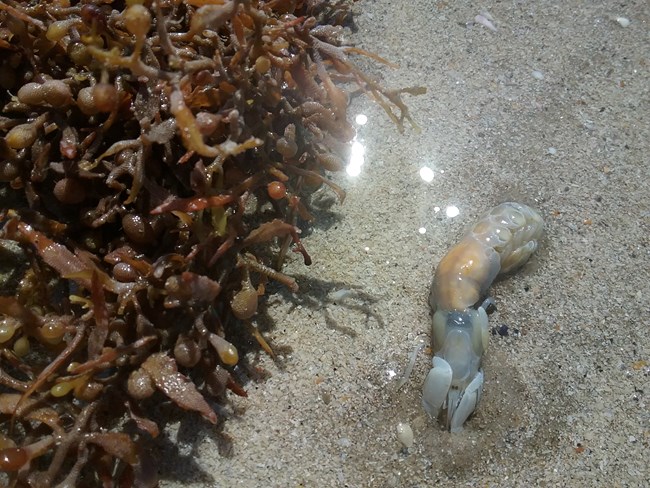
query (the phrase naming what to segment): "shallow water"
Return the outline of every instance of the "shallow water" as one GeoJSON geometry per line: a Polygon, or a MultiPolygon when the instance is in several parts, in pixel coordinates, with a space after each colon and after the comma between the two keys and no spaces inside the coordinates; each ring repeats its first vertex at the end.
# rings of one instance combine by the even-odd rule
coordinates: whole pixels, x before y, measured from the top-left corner
{"type": "Polygon", "coordinates": [[[350,41],[401,65],[395,70],[359,58],[359,64],[389,87],[427,86],[427,95],[405,98],[422,132],[409,128],[401,135],[378,106],[362,97],[353,99],[350,114],[366,116],[358,127],[356,165],[336,179],[349,193],[342,207],[326,189],[316,196],[317,222],[303,233],[315,263],[307,269],[297,258],[285,270],[297,278],[301,291],[297,296],[280,293],[269,298],[260,322],[277,350],[285,350],[277,364],[261,354],[258,363],[273,375],[264,383],[249,383],[249,399],[233,399],[236,413],[215,433],[208,425],[187,423],[168,433],[181,447],[164,444],[163,486],[369,486],[520,486],[648,486],[650,429],[650,361],[648,273],[650,217],[649,180],[650,102],[650,8],[646,2],[511,2],[488,5],[472,2],[414,1],[396,9],[396,1],[358,1],[357,32],[350,41]],[[511,199],[538,208],[547,225],[539,251],[521,271],[490,288],[498,307],[489,324],[520,333],[491,337],[485,364],[484,398],[463,433],[450,435],[423,414],[420,387],[430,363],[430,348],[421,348],[411,378],[399,392],[396,386],[412,352],[421,340],[428,346],[430,321],[427,297],[434,266],[473,220],[494,205],[511,199]],[[398,422],[409,422],[415,434],[415,445],[405,452],[395,436],[398,422]],[[477,15],[492,19],[496,32],[475,21],[477,15]]]}

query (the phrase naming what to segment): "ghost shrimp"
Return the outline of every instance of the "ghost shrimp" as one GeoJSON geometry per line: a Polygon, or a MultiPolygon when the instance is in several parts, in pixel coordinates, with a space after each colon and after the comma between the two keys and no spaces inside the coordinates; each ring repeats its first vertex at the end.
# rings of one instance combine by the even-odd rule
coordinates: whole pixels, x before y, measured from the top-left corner
{"type": "Polygon", "coordinates": [[[497,206],[484,215],[442,259],[435,272],[429,302],[433,312],[432,341],[434,351],[433,366],[426,378],[423,389],[423,405],[428,414],[437,419],[441,409],[446,408],[446,428],[453,432],[462,430],[463,424],[475,409],[481,397],[483,384],[482,358],[488,344],[488,320],[486,309],[491,300],[480,301],[497,275],[511,272],[523,265],[537,248],[543,229],[543,220],[537,212],[528,206],[508,201],[497,206]]]}

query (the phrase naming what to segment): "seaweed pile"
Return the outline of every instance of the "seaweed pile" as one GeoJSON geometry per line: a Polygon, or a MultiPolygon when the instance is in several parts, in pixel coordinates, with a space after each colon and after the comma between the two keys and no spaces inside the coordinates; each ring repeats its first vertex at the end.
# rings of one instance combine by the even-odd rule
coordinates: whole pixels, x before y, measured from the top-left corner
{"type": "Polygon", "coordinates": [[[240,344],[252,339],[272,356],[273,352],[251,320],[272,281],[297,292],[296,280],[279,271],[290,249],[299,253],[307,266],[312,260],[300,240],[299,226],[314,219],[308,208],[309,196],[322,185],[328,185],[342,202],[345,192],[329,180],[328,173],[340,170],[355,132],[346,115],[350,93],[364,93],[378,101],[400,128],[410,118],[400,96],[418,89],[387,91],[350,62],[350,53],[383,59],[342,43],[343,28],[351,22],[350,1],[158,0],[0,1],[0,269],[0,469],[9,486],[156,486],[158,477],[140,441],[158,435],[160,427],[146,415],[147,406],[166,398],[184,410],[194,411],[213,424],[219,419],[210,403],[225,403],[228,392],[246,396],[237,374],[240,344]]]}

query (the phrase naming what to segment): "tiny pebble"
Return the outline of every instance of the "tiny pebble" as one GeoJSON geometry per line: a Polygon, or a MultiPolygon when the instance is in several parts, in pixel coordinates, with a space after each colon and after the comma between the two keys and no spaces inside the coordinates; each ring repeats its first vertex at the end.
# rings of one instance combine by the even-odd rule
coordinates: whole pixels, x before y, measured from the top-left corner
{"type": "Polygon", "coordinates": [[[541,71],[535,70],[531,73],[534,78],[538,80],[542,80],[544,79],[544,75],[541,71]]]}
{"type": "Polygon", "coordinates": [[[407,449],[413,446],[414,440],[414,435],[412,429],[408,423],[398,423],[396,428],[398,441],[407,449]]]}
{"type": "Polygon", "coordinates": [[[628,18],[624,17],[617,17],[616,20],[622,27],[627,27],[629,26],[631,22],[628,18]]]}
{"type": "Polygon", "coordinates": [[[509,334],[509,328],[508,326],[504,324],[504,325],[492,327],[491,331],[492,335],[498,335],[504,337],[508,336],[509,334]]]}
{"type": "Polygon", "coordinates": [[[548,153],[551,155],[555,155],[557,153],[557,149],[553,147],[549,147],[548,149],[548,153]]]}

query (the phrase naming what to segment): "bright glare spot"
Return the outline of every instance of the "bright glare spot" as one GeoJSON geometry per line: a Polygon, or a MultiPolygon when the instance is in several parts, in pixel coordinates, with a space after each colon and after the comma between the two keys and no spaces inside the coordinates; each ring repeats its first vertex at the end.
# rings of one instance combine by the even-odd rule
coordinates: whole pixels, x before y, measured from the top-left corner
{"type": "Polygon", "coordinates": [[[352,144],[351,149],[351,157],[352,159],[356,157],[363,157],[365,153],[365,149],[364,145],[360,142],[355,140],[352,144]]]}
{"type": "Polygon", "coordinates": [[[360,114],[358,115],[357,115],[355,120],[358,125],[364,125],[367,123],[368,119],[366,115],[364,114],[360,114]]]}
{"type": "Polygon", "coordinates": [[[388,380],[389,378],[389,380],[393,378],[397,375],[395,371],[393,370],[387,370],[388,380]]]}
{"type": "Polygon", "coordinates": [[[451,218],[455,217],[459,215],[460,211],[458,208],[458,207],[451,205],[446,208],[446,213],[447,217],[451,218]]]}
{"type": "Polygon", "coordinates": [[[434,173],[432,169],[426,166],[421,168],[419,172],[420,176],[424,181],[428,183],[432,181],[434,178],[434,173]]]}
{"type": "Polygon", "coordinates": [[[370,248],[367,246],[365,248],[364,246],[364,251],[368,252],[370,248]]]}
{"type": "Polygon", "coordinates": [[[347,174],[354,177],[358,176],[361,172],[361,167],[365,161],[364,153],[365,155],[365,147],[358,141],[354,141],[351,148],[351,152],[350,161],[346,169],[347,174]]]}
{"type": "Polygon", "coordinates": [[[420,227],[418,230],[419,233],[423,235],[424,234],[426,233],[426,228],[424,227],[420,227]]]}
{"type": "Polygon", "coordinates": [[[351,162],[346,168],[346,172],[349,176],[354,177],[358,176],[360,174],[361,170],[361,166],[359,165],[355,165],[351,162]]]}

